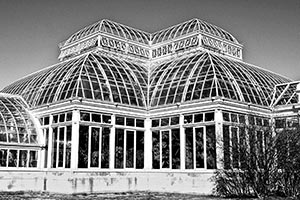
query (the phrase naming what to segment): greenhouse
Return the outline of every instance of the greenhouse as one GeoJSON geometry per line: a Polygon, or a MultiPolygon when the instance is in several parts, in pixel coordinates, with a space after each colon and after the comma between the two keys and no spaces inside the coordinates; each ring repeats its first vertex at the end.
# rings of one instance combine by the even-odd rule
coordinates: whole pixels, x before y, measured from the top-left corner
{"type": "MultiPolygon", "coordinates": [[[[232,34],[219,27],[198,19],[193,19],[153,33],[149,33],[105,19],[81,29],[59,44],[60,52],[58,58],[59,62],[18,80],[1,90],[0,99],[0,175],[6,178],[0,180],[0,190],[32,190],[70,193],[79,192],[130,191],[157,191],[199,193],[210,194],[213,184],[209,179],[217,168],[240,168],[241,162],[235,155],[235,148],[227,148],[230,144],[234,147],[243,141],[243,130],[239,125],[254,125],[258,127],[266,127],[276,123],[279,127],[294,126],[299,122],[298,118],[300,83],[262,68],[243,61],[243,47],[232,34]]],[[[262,137],[258,134],[256,139],[263,141],[262,137]]]]}

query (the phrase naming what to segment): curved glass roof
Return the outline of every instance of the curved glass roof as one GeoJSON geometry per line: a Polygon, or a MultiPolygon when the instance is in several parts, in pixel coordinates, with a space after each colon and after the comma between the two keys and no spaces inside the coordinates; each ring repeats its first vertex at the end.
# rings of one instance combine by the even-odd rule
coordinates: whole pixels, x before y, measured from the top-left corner
{"type": "Polygon", "coordinates": [[[199,19],[192,19],[190,20],[182,23],[168,28],[157,32],[152,34],[152,44],[154,44],[165,41],[174,39],[181,36],[186,35],[193,32],[199,31],[207,33],[215,36],[220,38],[234,43],[239,44],[239,43],[235,37],[228,32],[219,27],[216,26],[206,22],[199,19]]]}
{"type": "Polygon", "coordinates": [[[170,61],[157,66],[151,73],[150,80],[150,91],[149,96],[151,107],[177,103],[204,99],[218,96],[239,101],[261,105],[270,106],[272,98],[273,89],[275,85],[280,83],[289,82],[290,80],[276,74],[246,63],[226,58],[213,53],[203,52],[198,52],[193,55],[170,61]]]}
{"type": "Polygon", "coordinates": [[[124,25],[105,19],[85,27],[73,34],[65,41],[63,45],[67,45],[73,43],[91,35],[98,32],[106,33],[112,35],[128,40],[135,41],[140,43],[149,45],[151,40],[153,45],[154,44],[174,39],[178,37],[186,35],[190,33],[200,31],[214,36],[227,41],[239,44],[237,40],[233,35],[221,28],[206,22],[199,19],[192,19],[188,21],[173,26],[163,30],[158,31],[152,34],[124,25]]]}
{"type": "Polygon", "coordinates": [[[24,102],[21,97],[14,96],[6,94],[0,93],[0,143],[21,144],[37,144],[37,133],[33,122],[31,119],[30,115],[27,110],[28,106],[24,102]]]}
{"type": "Polygon", "coordinates": [[[103,55],[99,53],[89,53],[74,59],[66,61],[37,72],[17,81],[9,86],[3,89],[3,92],[22,95],[22,96],[30,106],[37,106],[71,98],[74,97],[79,97],[96,100],[144,107],[146,106],[147,86],[147,72],[144,66],[135,63],[122,60],[109,56],[103,55]]]}
{"type": "Polygon", "coordinates": [[[104,19],[86,27],[80,30],[72,35],[65,41],[64,45],[70,44],[93,34],[97,32],[102,32],[106,33],[126,39],[134,41],[145,44],[149,44],[150,38],[150,34],[140,30],[123,25],[106,19],[104,19]]]}

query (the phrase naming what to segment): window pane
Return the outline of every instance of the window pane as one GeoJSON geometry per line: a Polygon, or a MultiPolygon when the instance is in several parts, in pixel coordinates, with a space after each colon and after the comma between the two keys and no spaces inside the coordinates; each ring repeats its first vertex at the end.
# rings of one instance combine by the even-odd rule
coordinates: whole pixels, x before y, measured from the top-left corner
{"type": "Polygon", "coordinates": [[[116,129],[115,146],[115,168],[122,168],[124,167],[123,162],[124,164],[124,130],[122,129],[116,129]]]}
{"type": "Polygon", "coordinates": [[[136,168],[139,169],[143,169],[144,167],[144,132],[140,131],[137,131],[136,134],[136,168]]]}
{"type": "Polygon", "coordinates": [[[90,121],[90,113],[84,112],[80,112],[80,120],[83,121],[90,121]]]}
{"type": "Polygon", "coordinates": [[[205,113],[205,121],[214,121],[214,112],[209,112],[211,113],[205,113]]]}
{"type": "Polygon", "coordinates": [[[53,141],[52,146],[52,168],[56,168],[57,151],[57,144],[58,130],[57,128],[53,128],[53,139],[52,143],[53,141]]]}
{"type": "Polygon", "coordinates": [[[169,144],[170,140],[169,131],[163,131],[161,132],[162,142],[162,168],[169,168],[170,166],[170,148],[169,144]]]}
{"type": "Polygon", "coordinates": [[[63,167],[64,151],[64,139],[65,135],[64,131],[65,129],[66,128],[63,127],[59,128],[59,139],[58,143],[59,147],[58,158],[58,167],[63,167]]]}
{"type": "Polygon", "coordinates": [[[105,127],[103,128],[102,129],[102,137],[101,154],[101,168],[109,168],[109,142],[110,132],[110,128],[105,127]]]}
{"type": "Polygon", "coordinates": [[[230,155],[230,139],[229,126],[225,125],[223,127],[223,138],[224,154],[224,167],[225,169],[229,169],[231,164],[230,155]]]}
{"type": "Polygon", "coordinates": [[[20,150],[19,155],[19,167],[27,167],[27,155],[28,151],[26,150],[20,150]]]}
{"type": "Polygon", "coordinates": [[[30,151],[29,154],[29,167],[37,167],[37,163],[38,157],[37,151],[30,151]]]}
{"type": "Polygon", "coordinates": [[[196,168],[204,168],[204,140],[203,133],[203,129],[202,127],[200,128],[195,128],[195,135],[196,139],[195,137],[196,143],[196,168]]]}
{"type": "Polygon", "coordinates": [[[193,117],[193,115],[186,115],[188,116],[184,116],[184,121],[185,125],[187,123],[192,123],[193,117]]]}
{"type": "Polygon", "coordinates": [[[233,168],[239,168],[239,157],[238,140],[238,129],[235,127],[231,127],[232,143],[232,162],[233,168]]]}
{"type": "Polygon", "coordinates": [[[161,121],[161,126],[168,126],[169,124],[169,118],[162,118],[161,121]]]}
{"type": "Polygon", "coordinates": [[[5,149],[0,149],[0,167],[6,167],[7,165],[7,150],[5,149]]]}
{"type": "Polygon", "coordinates": [[[195,124],[197,122],[203,122],[203,114],[202,113],[200,114],[195,114],[194,119],[195,124]]]}
{"type": "Polygon", "coordinates": [[[216,169],[216,143],[215,130],[215,126],[207,126],[206,129],[206,148],[207,156],[206,160],[207,164],[207,169],[216,169]]]}
{"type": "Polygon", "coordinates": [[[8,159],[8,167],[17,167],[17,150],[9,150],[8,159]]]}
{"type": "Polygon", "coordinates": [[[153,119],[152,122],[152,127],[158,127],[159,125],[159,119],[153,119]]]}
{"type": "Polygon", "coordinates": [[[126,118],[126,126],[134,126],[134,120],[135,122],[134,118],[126,118]]]}
{"type": "Polygon", "coordinates": [[[71,162],[71,155],[72,139],[72,126],[67,126],[66,146],[65,159],[65,168],[70,168],[71,162]]]}
{"type": "Polygon", "coordinates": [[[110,124],[111,122],[111,116],[109,115],[102,115],[103,121],[103,123],[107,123],[110,124]]]}
{"type": "Polygon", "coordinates": [[[126,168],[133,168],[134,166],[134,151],[135,153],[134,146],[134,132],[132,131],[126,131],[126,168]]]}
{"type": "Polygon", "coordinates": [[[79,128],[79,143],[78,160],[78,168],[87,168],[88,166],[88,145],[89,131],[89,127],[87,126],[82,126],[82,124],[79,128]]]}
{"type": "Polygon", "coordinates": [[[172,169],[180,169],[180,130],[178,129],[173,129],[172,132],[172,169]]]}
{"type": "Polygon", "coordinates": [[[100,132],[100,128],[98,128],[92,127],[91,130],[91,147],[90,158],[90,167],[99,167],[99,144],[100,132]]]}
{"type": "Polygon", "coordinates": [[[116,124],[119,125],[124,125],[125,124],[125,120],[124,117],[116,117],[116,124]]]}
{"type": "Polygon", "coordinates": [[[159,131],[152,131],[152,159],[153,169],[160,169],[160,136],[159,131]]]}
{"type": "Polygon", "coordinates": [[[185,150],[186,156],[185,161],[186,169],[193,169],[194,167],[194,156],[193,139],[193,128],[187,128],[185,129],[186,145],[185,143],[186,148],[185,150]]]}
{"type": "Polygon", "coordinates": [[[175,117],[171,117],[171,125],[175,125],[179,124],[179,117],[177,116],[175,117]]]}
{"type": "Polygon", "coordinates": [[[144,120],[142,119],[136,119],[136,127],[142,127],[143,129],[144,125],[144,120]]]}

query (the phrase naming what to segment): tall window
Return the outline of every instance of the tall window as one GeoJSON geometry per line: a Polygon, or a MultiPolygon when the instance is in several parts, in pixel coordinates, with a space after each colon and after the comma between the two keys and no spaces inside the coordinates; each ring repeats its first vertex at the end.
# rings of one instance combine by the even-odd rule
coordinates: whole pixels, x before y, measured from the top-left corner
{"type": "Polygon", "coordinates": [[[153,164],[153,168],[156,169],[180,169],[180,130],[178,129],[171,129],[167,130],[156,130],[152,131],[153,153],[153,158],[152,156],[153,164]]]}
{"type": "Polygon", "coordinates": [[[142,131],[124,129],[120,128],[116,128],[115,145],[115,168],[131,168],[142,169],[144,166],[144,132],[142,131]]]}
{"type": "Polygon", "coordinates": [[[61,127],[57,127],[53,128],[53,138],[52,143],[53,141],[52,148],[52,168],[70,168],[71,162],[71,147],[72,141],[71,143],[72,131],[72,127],[70,126],[65,126],[61,127]]]}
{"type": "Polygon", "coordinates": [[[79,132],[79,138],[78,167],[81,168],[109,168],[109,146],[110,128],[106,127],[100,127],[88,126],[80,125],[79,132]]]}
{"type": "Polygon", "coordinates": [[[215,125],[196,127],[189,127],[185,129],[185,145],[186,149],[185,153],[186,157],[185,163],[186,165],[186,169],[215,169],[216,167],[216,146],[215,129],[215,125]]]}

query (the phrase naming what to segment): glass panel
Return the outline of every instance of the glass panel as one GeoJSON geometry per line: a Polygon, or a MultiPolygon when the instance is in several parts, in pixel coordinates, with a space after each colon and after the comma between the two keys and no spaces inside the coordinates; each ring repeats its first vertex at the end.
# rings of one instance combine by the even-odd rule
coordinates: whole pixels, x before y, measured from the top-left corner
{"type": "Polygon", "coordinates": [[[193,128],[186,128],[185,131],[185,137],[186,142],[185,147],[185,155],[186,159],[185,161],[186,169],[193,169],[194,167],[194,155],[193,140],[193,128]]]}
{"type": "Polygon", "coordinates": [[[134,145],[134,132],[132,131],[126,131],[126,168],[133,168],[134,166],[134,152],[135,154],[134,145]]]}
{"type": "Polygon", "coordinates": [[[8,157],[8,167],[17,167],[17,160],[18,162],[17,158],[17,155],[18,151],[16,150],[9,150],[8,157]]]}
{"type": "Polygon", "coordinates": [[[59,122],[64,122],[65,120],[65,114],[60,114],[59,117],[59,122]]]}
{"type": "Polygon", "coordinates": [[[162,118],[161,121],[161,126],[168,126],[169,124],[169,118],[162,118]]]}
{"type": "Polygon", "coordinates": [[[7,165],[7,150],[5,149],[0,149],[0,167],[6,167],[7,165]]]}
{"type": "Polygon", "coordinates": [[[4,126],[0,126],[0,141],[3,142],[7,142],[7,133],[6,135],[5,127],[4,126]]]}
{"type": "Polygon", "coordinates": [[[143,169],[144,167],[144,132],[140,131],[137,131],[136,134],[136,168],[139,169],[143,169]]]}
{"type": "Polygon", "coordinates": [[[126,126],[134,126],[134,121],[136,121],[132,118],[126,118],[126,126]]]}
{"type": "Polygon", "coordinates": [[[58,149],[58,167],[63,167],[64,161],[63,163],[64,157],[64,147],[65,141],[64,143],[65,137],[65,127],[60,127],[59,130],[59,137],[58,146],[59,144],[58,149]]]}
{"type": "Polygon", "coordinates": [[[92,127],[91,130],[91,147],[90,158],[90,167],[99,167],[99,150],[100,128],[92,127]]]}
{"type": "Polygon", "coordinates": [[[160,169],[160,136],[159,131],[152,131],[152,159],[153,169],[160,169]]]}
{"type": "Polygon", "coordinates": [[[122,129],[116,129],[115,144],[115,168],[124,168],[124,130],[122,129]]]}
{"type": "Polygon", "coordinates": [[[123,117],[116,117],[116,124],[119,125],[124,125],[125,123],[125,118],[123,117]]]}
{"type": "Polygon", "coordinates": [[[27,165],[27,155],[28,151],[26,150],[20,150],[19,155],[19,167],[26,167],[27,165]]]}
{"type": "Polygon", "coordinates": [[[88,126],[84,126],[80,125],[79,130],[79,143],[78,160],[78,168],[87,168],[88,166],[88,144],[89,132],[89,128],[88,126]]]}
{"type": "Polygon", "coordinates": [[[180,169],[180,130],[178,129],[172,129],[172,169],[180,169]]]}
{"type": "Polygon", "coordinates": [[[153,119],[152,122],[152,127],[158,127],[159,125],[159,119],[153,119]]]}
{"type": "Polygon", "coordinates": [[[37,163],[38,157],[37,151],[30,151],[29,154],[29,167],[37,167],[37,163]]]}
{"type": "Polygon", "coordinates": [[[72,119],[72,112],[68,112],[66,115],[66,121],[71,121],[72,119]]]}
{"type": "Polygon", "coordinates": [[[109,115],[102,115],[103,123],[107,123],[110,124],[111,122],[111,116],[109,115]]]}
{"type": "Polygon", "coordinates": [[[171,117],[171,125],[175,125],[179,124],[179,117],[177,116],[175,117],[171,117]]]}
{"type": "Polygon", "coordinates": [[[204,140],[203,131],[204,131],[202,127],[200,128],[195,128],[195,136],[196,144],[195,142],[196,158],[196,168],[204,168],[204,140]]]}
{"type": "Polygon", "coordinates": [[[45,157],[44,164],[44,168],[47,168],[48,164],[48,154],[49,140],[49,129],[43,129],[43,131],[45,139],[45,147],[46,145],[45,152],[45,157]]]}
{"type": "Polygon", "coordinates": [[[58,123],[58,115],[54,115],[53,118],[53,123],[58,123]]]}
{"type": "Polygon", "coordinates": [[[223,138],[224,154],[224,168],[226,169],[230,169],[231,162],[230,155],[230,137],[229,126],[225,125],[223,127],[223,138]]]}
{"type": "Polygon", "coordinates": [[[80,112],[80,120],[83,121],[90,121],[90,113],[84,112],[80,112]]]}
{"type": "Polygon", "coordinates": [[[205,121],[214,121],[214,112],[209,112],[211,113],[205,113],[205,121]]]}
{"type": "Polygon", "coordinates": [[[71,162],[71,156],[72,140],[72,126],[67,126],[66,144],[65,157],[65,168],[70,168],[71,162]]]}
{"type": "Polygon", "coordinates": [[[102,137],[101,154],[101,168],[109,168],[109,142],[110,132],[110,128],[104,127],[102,129],[102,137]]]}
{"type": "Polygon", "coordinates": [[[239,146],[238,141],[238,129],[235,127],[231,127],[232,143],[232,164],[233,168],[239,168],[239,153],[238,144],[239,146]]]}
{"type": "Polygon", "coordinates": [[[136,127],[142,127],[143,129],[144,125],[144,120],[142,119],[136,119],[136,127]]]}
{"type": "Polygon", "coordinates": [[[206,154],[207,169],[216,169],[216,138],[215,131],[215,127],[214,125],[212,126],[206,126],[206,154]]]}
{"type": "Polygon", "coordinates": [[[169,146],[170,140],[170,135],[169,131],[163,131],[161,132],[162,142],[162,168],[170,168],[170,144],[169,146]]]}
{"type": "Polygon", "coordinates": [[[44,117],[44,125],[49,125],[50,120],[49,115],[48,117],[44,117]]]}
{"type": "Polygon", "coordinates": [[[184,121],[185,125],[187,123],[192,123],[193,119],[193,115],[188,115],[184,116],[184,121]]]}
{"type": "Polygon", "coordinates": [[[195,114],[194,117],[194,121],[195,123],[199,122],[203,122],[203,114],[202,113],[200,114],[195,114]]]}
{"type": "Polygon", "coordinates": [[[57,154],[57,144],[58,130],[57,128],[53,128],[53,139],[52,143],[53,141],[52,146],[52,168],[56,168],[57,154]]]}
{"type": "Polygon", "coordinates": [[[92,122],[96,122],[101,123],[101,115],[99,114],[92,113],[92,122]]]}

